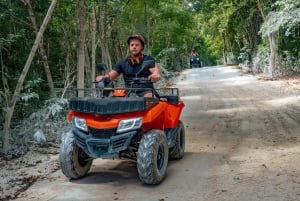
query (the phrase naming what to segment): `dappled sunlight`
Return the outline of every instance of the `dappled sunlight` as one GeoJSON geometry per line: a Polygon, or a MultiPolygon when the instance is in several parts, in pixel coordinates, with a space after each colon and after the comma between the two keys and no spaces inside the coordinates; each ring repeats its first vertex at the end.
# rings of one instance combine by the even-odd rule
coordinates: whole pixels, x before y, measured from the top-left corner
{"type": "Polygon", "coordinates": [[[300,96],[289,96],[291,97],[286,97],[280,98],[264,101],[262,101],[266,104],[271,105],[277,107],[286,105],[290,104],[294,104],[299,103],[300,99],[300,96]]]}
{"type": "Polygon", "coordinates": [[[218,65],[220,66],[209,66],[201,68],[201,71],[206,72],[210,71],[214,71],[218,68],[227,68],[227,67],[223,65],[218,65]]]}
{"type": "Polygon", "coordinates": [[[221,109],[223,108],[219,109],[214,109],[205,111],[208,113],[215,114],[222,113],[220,114],[228,113],[226,114],[234,113],[236,111],[245,112],[250,111],[255,109],[255,107],[251,106],[240,106],[238,107],[227,108],[221,109]]]}
{"type": "Polygon", "coordinates": [[[239,198],[238,200],[244,200],[245,197],[251,197],[251,200],[277,200],[272,197],[280,198],[278,200],[287,200],[285,196],[286,193],[292,195],[295,191],[295,189],[299,189],[299,164],[295,163],[292,158],[299,157],[300,149],[300,143],[295,143],[284,146],[272,147],[260,146],[255,148],[255,147],[250,148],[246,146],[247,144],[246,140],[236,149],[230,151],[230,153],[218,152],[225,156],[221,158],[222,164],[218,165],[211,169],[209,177],[213,182],[217,180],[218,189],[225,189],[224,192],[229,192],[239,198]],[[286,150],[286,146],[290,146],[286,150]],[[273,199],[265,199],[268,197],[273,199]],[[287,181],[289,185],[286,185],[287,181]]]}
{"type": "Polygon", "coordinates": [[[184,100],[197,100],[202,99],[202,95],[193,95],[191,96],[181,96],[181,99],[184,100]]]}
{"type": "Polygon", "coordinates": [[[187,90],[193,89],[198,90],[196,89],[201,89],[201,86],[190,85],[183,87],[187,90]]]}
{"type": "Polygon", "coordinates": [[[251,200],[264,200],[273,201],[276,196],[280,200],[285,200],[287,194],[298,192],[300,182],[299,173],[300,140],[299,131],[299,91],[289,91],[281,81],[264,81],[229,67],[216,67],[212,68],[201,69],[196,77],[196,71],[189,71],[195,75],[187,75],[191,83],[186,82],[183,88],[188,90],[181,91],[181,98],[186,104],[182,117],[186,130],[186,151],[198,157],[203,165],[202,157],[208,157],[217,161],[205,175],[220,193],[208,198],[216,198],[220,200],[229,200],[222,197],[230,198],[230,194],[237,195],[234,200],[244,200],[245,196],[251,200]]]}
{"type": "Polygon", "coordinates": [[[253,80],[254,79],[250,77],[240,76],[241,77],[237,77],[224,79],[219,80],[220,83],[221,81],[223,85],[233,86],[237,86],[242,85],[251,84],[251,83],[253,80]]]}

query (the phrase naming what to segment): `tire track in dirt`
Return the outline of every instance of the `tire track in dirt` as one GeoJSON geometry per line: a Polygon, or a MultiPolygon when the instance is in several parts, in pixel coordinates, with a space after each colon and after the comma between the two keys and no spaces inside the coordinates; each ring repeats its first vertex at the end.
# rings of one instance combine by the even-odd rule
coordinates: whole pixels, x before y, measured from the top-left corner
{"type": "Polygon", "coordinates": [[[227,83],[220,83],[213,85],[207,89],[206,94],[210,96],[215,96],[221,100],[224,108],[227,113],[219,114],[221,118],[228,118],[224,121],[227,132],[222,128],[213,132],[212,137],[214,142],[219,142],[219,146],[225,145],[228,148],[223,148],[222,165],[212,170],[211,184],[212,188],[212,194],[208,194],[206,198],[208,200],[295,200],[299,199],[297,191],[289,189],[300,189],[296,185],[300,176],[296,174],[297,170],[296,166],[289,168],[279,160],[292,161],[298,151],[287,154],[283,154],[284,151],[274,152],[277,150],[289,143],[293,143],[298,137],[299,127],[298,108],[291,109],[292,103],[285,106],[275,107],[267,101],[278,98],[277,87],[266,88],[265,83],[254,81],[247,85],[239,87],[228,87],[222,91],[216,87],[227,83]],[[226,141],[232,141],[226,145],[224,142],[225,133],[231,133],[226,141]],[[227,101],[226,97],[231,97],[231,99],[236,101],[227,101]],[[296,182],[291,183],[292,177],[296,182]],[[259,172],[256,176],[255,172],[259,172]],[[250,195],[255,193],[257,195],[250,195]]]}
{"type": "Polygon", "coordinates": [[[266,82],[249,75],[245,75],[230,67],[210,67],[184,71],[178,82],[182,98],[186,105],[181,118],[185,126],[186,132],[186,150],[184,158],[179,161],[170,161],[168,167],[168,177],[158,186],[146,186],[141,184],[138,178],[134,162],[130,164],[119,161],[99,161],[92,169],[91,174],[79,181],[69,181],[58,171],[52,177],[52,181],[41,181],[29,189],[23,200],[87,200],[112,200],[137,201],[141,200],[154,201],[160,200],[169,201],[180,201],[184,200],[193,201],[255,201],[259,200],[268,201],[300,201],[300,148],[299,135],[300,125],[299,114],[300,109],[297,100],[300,94],[299,90],[293,91],[290,85],[287,90],[278,82],[266,82]]]}

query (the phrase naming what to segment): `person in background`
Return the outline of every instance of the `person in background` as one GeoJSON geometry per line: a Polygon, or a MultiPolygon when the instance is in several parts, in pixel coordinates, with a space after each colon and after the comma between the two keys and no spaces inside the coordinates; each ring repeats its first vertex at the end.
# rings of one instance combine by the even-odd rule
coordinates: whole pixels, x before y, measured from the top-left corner
{"type": "Polygon", "coordinates": [[[195,49],[192,49],[191,56],[197,56],[198,54],[195,49]]]}
{"type": "Polygon", "coordinates": [[[104,77],[109,77],[112,81],[115,80],[122,74],[125,82],[125,87],[133,87],[129,82],[131,78],[136,77],[137,72],[139,77],[144,77],[151,81],[147,83],[142,83],[134,86],[134,88],[145,88],[145,90],[141,90],[137,91],[137,95],[141,97],[152,97],[153,93],[148,89],[154,89],[154,83],[160,80],[160,73],[158,65],[156,61],[154,66],[144,69],[140,72],[142,65],[144,61],[152,60],[155,61],[155,59],[151,56],[143,54],[143,50],[145,45],[145,40],[143,36],[139,34],[132,34],[127,40],[129,51],[129,56],[120,60],[114,65],[112,70],[105,75],[100,75],[96,77],[96,81],[100,81],[104,77]]]}
{"type": "Polygon", "coordinates": [[[190,68],[194,67],[192,66],[197,67],[201,67],[201,61],[199,56],[195,49],[192,49],[191,55],[190,58],[190,68]]]}

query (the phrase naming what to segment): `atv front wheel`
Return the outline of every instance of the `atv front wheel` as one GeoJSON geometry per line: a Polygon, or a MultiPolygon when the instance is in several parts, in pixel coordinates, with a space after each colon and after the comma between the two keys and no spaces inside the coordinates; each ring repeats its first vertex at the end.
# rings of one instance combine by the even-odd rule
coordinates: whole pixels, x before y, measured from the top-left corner
{"type": "Polygon", "coordinates": [[[177,129],[175,145],[171,150],[170,153],[170,159],[179,159],[183,158],[184,154],[185,146],[185,129],[183,124],[182,121],[179,120],[179,125],[178,123],[177,129]]]}
{"type": "Polygon", "coordinates": [[[60,149],[59,157],[61,168],[62,171],[65,176],[72,179],[77,179],[86,175],[88,171],[89,171],[93,161],[93,159],[89,156],[80,148],[76,145],[74,135],[71,129],[67,134],[62,137],[62,141],[60,149]]]}
{"type": "Polygon", "coordinates": [[[147,184],[158,184],[164,179],[168,162],[168,149],[167,140],[166,136],[163,131],[159,130],[151,130],[143,136],[138,149],[137,162],[137,167],[140,179],[147,184]]]}

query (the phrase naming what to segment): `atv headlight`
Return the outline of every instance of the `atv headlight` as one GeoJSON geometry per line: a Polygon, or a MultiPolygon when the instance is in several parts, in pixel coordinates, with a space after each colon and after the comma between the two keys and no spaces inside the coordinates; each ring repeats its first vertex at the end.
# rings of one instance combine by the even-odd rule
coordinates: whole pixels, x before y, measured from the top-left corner
{"type": "Polygon", "coordinates": [[[117,129],[117,133],[121,133],[127,131],[137,129],[141,127],[142,125],[143,119],[142,117],[138,117],[138,118],[127,119],[123,120],[120,121],[117,129]]]}
{"type": "Polygon", "coordinates": [[[78,116],[73,116],[73,118],[72,122],[75,127],[83,131],[88,132],[88,128],[86,124],[86,120],[84,118],[76,117],[78,116]]]}

